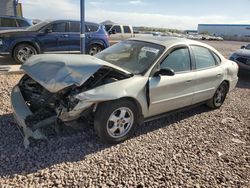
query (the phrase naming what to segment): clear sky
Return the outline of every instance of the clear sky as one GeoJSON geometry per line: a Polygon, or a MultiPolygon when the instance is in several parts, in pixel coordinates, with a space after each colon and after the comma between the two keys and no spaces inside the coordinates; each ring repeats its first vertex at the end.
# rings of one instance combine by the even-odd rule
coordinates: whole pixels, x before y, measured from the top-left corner
{"type": "MultiPolygon", "coordinates": [[[[145,26],[160,27],[182,29],[197,29],[197,25],[200,23],[246,24],[250,24],[250,0],[239,0],[237,1],[231,0],[158,0],[85,0],[86,4],[86,17],[88,21],[101,22],[107,20],[111,20],[118,23],[122,23],[137,26],[145,26]]],[[[19,0],[23,5],[23,10],[24,16],[28,18],[51,19],[79,19],[80,11],[79,9],[80,5],[80,0],[19,0]]]]}

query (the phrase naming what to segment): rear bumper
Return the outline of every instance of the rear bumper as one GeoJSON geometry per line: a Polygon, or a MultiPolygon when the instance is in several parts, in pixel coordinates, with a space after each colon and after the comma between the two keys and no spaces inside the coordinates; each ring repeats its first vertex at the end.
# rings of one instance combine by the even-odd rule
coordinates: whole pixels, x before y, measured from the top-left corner
{"type": "Polygon", "coordinates": [[[28,139],[32,137],[32,138],[37,139],[42,139],[46,137],[38,130],[34,131],[34,132],[26,125],[25,120],[28,116],[32,115],[32,113],[26,103],[18,86],[15,86],[12,91],[11,94],[11,105],[13,110],[13,114],[16,121],[20,129],[22,130],[24,139],[24,146],[27,148],[29,144],[29,140],[28,139]]]}

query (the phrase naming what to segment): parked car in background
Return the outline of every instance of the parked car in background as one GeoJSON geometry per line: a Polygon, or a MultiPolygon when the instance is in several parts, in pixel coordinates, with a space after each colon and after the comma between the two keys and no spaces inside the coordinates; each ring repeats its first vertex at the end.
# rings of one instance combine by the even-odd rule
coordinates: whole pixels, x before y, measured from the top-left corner
{"type": "Polygon", "coordinates": [[[238,64],[240,71],[246,72],[250,73],[250,44],[249,44],[245,46],[241,46],[241,49],[240,49],[236,51],[230,56],[230,60],[234,61],[238,64]]]}
{"type": "Polygon", "coordinates": [[[149,120],[163,113],[200,103],[205,103],[213,109],[220,108],[224,101],[228,92],[235,88],[238,80],[238,67],[236,63],[226,59],[216,50],[208,45],[196,41],[167,37],[155,37],[147,38],[135,38],[120,42],[108,48],[92,57],[87,55],[43,55],[33,56],[21,67],[26,74],[12,90],[11,101],[14,112],[14,116],[24,133],[26,146],[30,137],[37,139],[43,138],[43,127],[54,127],[56,121],[60,127],[64,124],[68,126],[81,119],[86,119],[94,124],[95,131],[103,141],[110,143],[117,143],[123,141],[133,134],[137,125],[143,123],[144,120],[149,120]]]}
{"type": "Polygon", "coordinates": [[[23,29],[28,27],[32,25],[32,22],[22,17],[6,16],[0,16],[0,30],[4,30],[17,29],[23,29]]]}
{"type": "MultiPolygon", "coordinates": [[[[14,58],[18,63],[23,63],[31,56],[35,54],[48,53],[80,53],[80,21],[64,20],[57,20],[55,21],[44,21],[30,27],[24,30],[20,30],[0,31],[0,55],[8,55],[14,58]]],[[[101,51],[109,46],[108,35],[106,31],[104,26],[96,23],[86,22],[85,31],[86,29],[85,47],[86,45],[86,53],[93,55],[101,51]]]]}
{"type": "Polygon", "coordinates": [[[29,19],[32,24],[35,25],[43,21],[39,19],[29,19]]]}
{"type": "Polygon", "coordinates": [[[219,41],[223,41],[224,39],[222,37],[218,36],[204,35],[203,35],[201,39],[202,40],[207,40],[212,41],[210,40],[219,41]]]}
{"type": "Polygon", "coordinates": [[[106,30],[110,36],[110,43],[113,44],[117,43],[117,42],[131,38],[135,36],[134,34],[133,27],[130,25],[126,25],[115,24],[111,25],[105,25],[106,30]]]}

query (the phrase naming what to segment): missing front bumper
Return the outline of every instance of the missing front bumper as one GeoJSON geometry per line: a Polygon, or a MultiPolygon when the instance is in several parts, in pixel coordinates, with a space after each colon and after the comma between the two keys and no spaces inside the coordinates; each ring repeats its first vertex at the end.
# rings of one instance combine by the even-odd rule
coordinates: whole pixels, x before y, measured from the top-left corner
{"type": "Polygon", "coordinates": [[[29,138],[40,139],[46,139],[46,136],[39,131],[38,129],[33,131],[26,125],[25,120],[28,116],[32,115],[32,113],[26,103],[18,86],[15,86],[12,91],[11,94],[11,105],[13,110],[13,114],[16,121],[20,129],[22,130],[24,139],[24,145],[26,149],[29,145],[29,138]]]}

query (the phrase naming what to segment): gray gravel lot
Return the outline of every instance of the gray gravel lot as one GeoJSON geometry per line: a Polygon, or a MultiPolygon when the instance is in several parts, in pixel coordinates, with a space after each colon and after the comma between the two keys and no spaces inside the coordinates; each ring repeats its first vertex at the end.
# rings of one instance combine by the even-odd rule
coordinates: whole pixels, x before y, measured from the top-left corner
{"type": "MultiPolygon", "coordinates": [[[[12,115],[9,99],[11,89],[18,80],[21,75],[0,75],[0,102],[1,106],[0,113],[0,187],[82,187],[197,187],[250,187],[250,77],[246,75],[241,75],[237,88],[229,94],[224,104],[220,109],[212,111],[204,105],[170,115],[148,123],[139,127],[133,138],[117,145],[106,145],[101,143],[91,128],[75,134],[61,137],[52,137],[47,141],[34,141],[29,149],[25,150],[22,144],[22,139],[12,115]]],[[[228,42],[209,42],[226,56],[241,45],[228,42]]]]}

